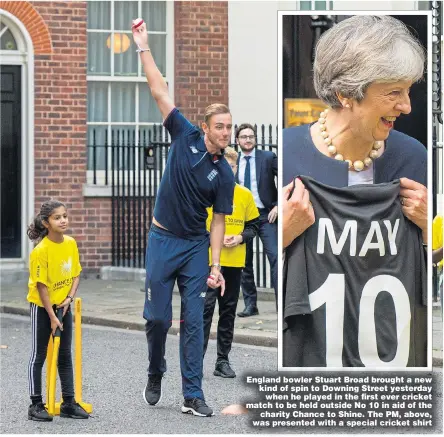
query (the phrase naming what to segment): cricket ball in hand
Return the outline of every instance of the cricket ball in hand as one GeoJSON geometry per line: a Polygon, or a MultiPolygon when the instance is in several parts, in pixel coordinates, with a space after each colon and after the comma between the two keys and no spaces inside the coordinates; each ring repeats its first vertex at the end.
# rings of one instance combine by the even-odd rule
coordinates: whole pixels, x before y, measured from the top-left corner
{"type": "Polygon", "coordinates": [[[134,20],[133,28],[136,29],[140,27],[144,22],[144,20],[142,18],[138,18],[134,20]]]}

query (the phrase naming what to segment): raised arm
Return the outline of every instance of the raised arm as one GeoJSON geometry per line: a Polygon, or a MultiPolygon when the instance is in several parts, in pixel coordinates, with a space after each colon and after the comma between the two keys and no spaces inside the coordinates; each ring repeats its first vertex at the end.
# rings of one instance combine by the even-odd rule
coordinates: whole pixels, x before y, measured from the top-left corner
{"type": "Polygon", "coordinates": [[[148,35],[145,21],[140,26],[136,27],[141,20],[140,18],[133,20],[132,32],[134,41],[141,51],[140,53],[140,57],[152,95],[161,113],[163,120],[168,116],[175,106],[171,98],[168,93],[168,87],[154,60],[148,44],[148,35]]]}

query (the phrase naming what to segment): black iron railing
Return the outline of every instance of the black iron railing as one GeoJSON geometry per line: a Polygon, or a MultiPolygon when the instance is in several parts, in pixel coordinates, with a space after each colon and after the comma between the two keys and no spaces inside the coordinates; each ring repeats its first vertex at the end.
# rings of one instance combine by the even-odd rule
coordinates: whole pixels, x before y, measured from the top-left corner
{"type": "MultiPolygon", "coordinates": [[[[105,133],[105,144],[97,144],[95,130],[92,131],[92,144],[88,145],[88,184],[111,188],[112,242],[112,266],[141,268],[145,266],[147,234],[152,222],[152,217],[159,184],[165,168],[170,145],[169,135],[162,125],[154,125],[148,129],[143,130],[125,129],[111,129],[111,134],[105,133]]],[[[255,280],[258,287],[271,287],[269,264],[259,238],[254,240],[255,256],[255,280]]],[[[277,152],[277,127],[263,125],[255,128],[257,135],[257,148],[277,152]]],[[[238,149],[233,136],[232,147],[238,149]]]]}

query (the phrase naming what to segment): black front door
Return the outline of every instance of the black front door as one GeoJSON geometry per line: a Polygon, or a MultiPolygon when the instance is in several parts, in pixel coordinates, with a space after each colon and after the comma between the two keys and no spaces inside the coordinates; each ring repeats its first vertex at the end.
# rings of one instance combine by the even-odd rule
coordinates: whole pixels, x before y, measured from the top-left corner
{"type": "Polygon", "coordinates": [[[22,238],[21,231],[22,222],[21,213],[21,198],[22,194],[21,183],[21,66],[0,66],[0,67],[1,84],[0,88],[1,94],[1,187],[1,258],[20,258],[22,238]]]}

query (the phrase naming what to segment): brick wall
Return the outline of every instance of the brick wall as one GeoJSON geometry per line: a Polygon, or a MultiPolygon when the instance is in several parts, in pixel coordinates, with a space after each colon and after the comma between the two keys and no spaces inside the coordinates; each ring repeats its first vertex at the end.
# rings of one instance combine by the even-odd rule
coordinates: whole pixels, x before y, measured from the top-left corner
{"type": "Polygon", "coordinates": [[[110,252],[111,242],[111,232],[110,227],[111,211],[109,199],[89,199],[82,196],[82,186],[86,182],[87,82],[87,6],[86,2],[31,2],[48,27],[51,37],[53,50],[51,55],[36,55],[35,60],[35,202],[37,210],[43,201],[50,197],[59,199],[66,202],[70,219],[70,232],[78,243],[83,268],[85,272],[96,270],[103,264],[109,264],[108,259],[103,259],[104,252],[110,252]]]}
{"type": "MultiPolygon", "coordinates": [[[[111,265],[111,198],[83,198],[82,188],[86,180],[87,156],[86,152],[87,116],[87,2],[56,2],[34,1],[11,2],[0,1],[0,8],[7,10],[23,22],[33,40],[35,60],[35,151],[35,209],[37,213],[42,202],[51,198],[56,198],[66,203],[70,219],[70,232],[78,243],[84,273],[97,272],[101,266],[111,265]]],[[[226,2],[175,2],[175,102],[194,123],[201,124],[203,111],[208,104],[218,102],[228,104],[228,6],[226,2]]]]}
{"type": "Polygon", "coordinates": [[[174,3],[175,37],[175,103],[194,124],[200,124],[203,119],[204,110],[209,104],[216,103],[228,104],[228,3],[215,1],[207,2],[186,2],[178,1],[174,3]]]}
{"type": "Polygon", "coordinates": [[[49,29],[52,42],[52,53],[48,55],[36,55],[35,60],[35,205],[37,210],[42,202],[49,198],[58,198],[67,204],[70,221],[70,232],[78,243],[83,268],[85,272],[99,268],[100,263],[99,256],[101,249],[110,247],[110,232],[108,227],[99,228],[101,222],[105,223],[110,221],[109,199],[83,199],[82,187],[86,180],[87,84],[86,78],[87,70],[87,2],[30,2],[41,16],[49,29]]]}
{"type": "Polygon", "coordinates": [[[70,229],[69,234],[73,235],[78,243],[84,272],[95,271],[102,265],[110,265],[111,251],[111,214],[110,199],[84,199],[81,188],[86,181],[87,83],[86,79],[87,69],[87,2],[55,2],[33,1],[31,2],[0,2],[0,8],[5,9],[19,19],[30,33],[34,48],[34,108],[35,212],[39,210],[41,203],[51,198],[56,198],[66,203],[70,219],[70,229]]]}

